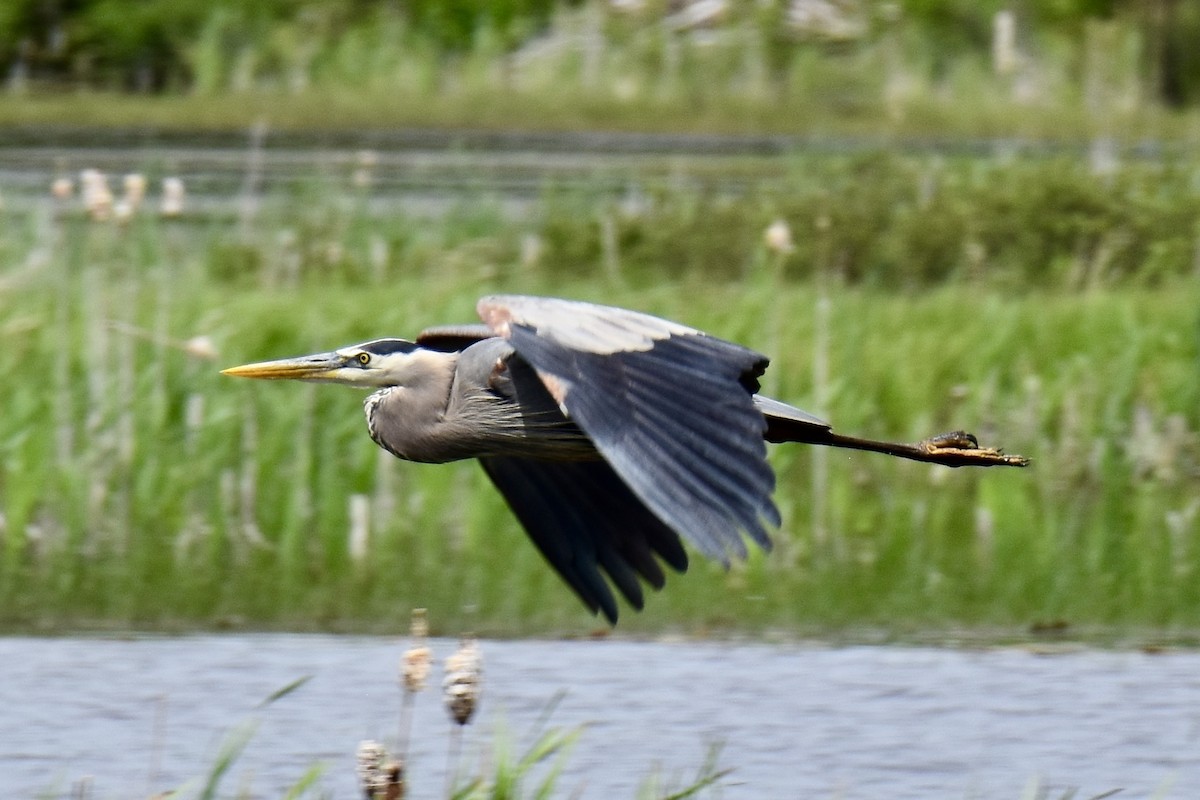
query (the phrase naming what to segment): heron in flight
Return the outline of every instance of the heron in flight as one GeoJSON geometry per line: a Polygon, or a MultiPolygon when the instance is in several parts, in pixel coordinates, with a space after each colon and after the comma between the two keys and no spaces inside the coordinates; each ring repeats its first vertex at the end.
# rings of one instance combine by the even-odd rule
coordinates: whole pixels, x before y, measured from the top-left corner
{"type": "Polygon", "coordinates": [[[524,296],[491,296],[480,300],[476,309],[485,324],[431,328],[414,340],[380,339],[319,354],[224,369],[224,375],[337,383],[375,390],[363,402],[369,434],[378,445],[403,460],[434,463],[477,458],[545,558],[590,609],[615,623],[619,612],[609,580],[635,609],[643,606],[642,580],[658,590],[665,582],[662,563],[682,573],[689,563],[683,540],[727,566],[731,556],[746,558],[744,535],[769,550],[768,528],[782,524],[771,495],[776,480],[766,458],[765,442],[795,442],[857,449],[950,466],[1026,466],[1028,459],[979,446],[974,436],[959,430],[911,444],[869,440],[835,433],[829,424],[808,413],[757,393],[769,359],[753,350],[648,314],[576,301],[524,296]]]}

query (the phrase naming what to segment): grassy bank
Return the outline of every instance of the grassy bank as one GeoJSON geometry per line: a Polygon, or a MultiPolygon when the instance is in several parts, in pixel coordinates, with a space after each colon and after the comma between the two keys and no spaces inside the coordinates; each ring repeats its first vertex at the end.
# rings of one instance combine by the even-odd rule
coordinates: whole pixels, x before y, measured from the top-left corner
{"type": "MultiPolygon", "coordinates": [[[[1181,91],[1196,81],[1188,46],[1156,68],[1162,46],[1149,22],[1133,14],[1056,23],[1022,9],[1010,38],[997,38],[991,13],[970,8],[903,10],[904,4],[865,4],[844,13],[840,32],[787,20],[786,3],[732,4],[708,22],[689,24],[653,2],[642,13],[624,13],[604,2],[559,6],[549,19],[528,19],[507,30],[482,23],[450,48],[402,12],[385,6],[345,18],[335,9],[312,4],[297,14],[256,14],[237,5],[164,15],[173,53],[164,64],[146,60],[145,48],[163,47],[163,36],[148,35],[137,24],[153,26],[154,8],[106,20],[67,69],[53,59],[26,77],[16,68],[0,101],[0,123],[239,129],[266,120],[274,129],[427,127],[544,130],[614,130],[729,133],[793,133],[1082,139],[1110,135],[1129,140],[1195,136],[1194,88],[1190,111],[1172,111],[1162,102],[1157,70],[1178,69],[1181,91]],[[125,41],[130,52],[102,52],[125,41]],[[141,34],[148,39],[141,47],[126,41],[141,34]]],[[[1181,38],[1196,30],[1196,15],[1186,11],[1173,18],[1181,38]]]]}
{"type": "MultiPolygon", "coordinates": [[[[1052,142],[1078,142],[1106,136],[1131,145],[1147,140],[1192,140],[1197,122],[1196,111],[1170,111],[1149,106],[1129,112],[1093,113],[1076,97],[1055,97],[1035,102],[1013,101],[988,76],[973,73],[954,87],[924,81],[901,99],[891,100],[877,87],[867,86],[856,100],[813,88],[810,95],[782,96],[768,88],[746,95],[735,90],[714,92],[702,73],[694,86],[651,91],[629,98],[614,95],[611,89],[549,83],[558,74],[550,67],[544,85],[526,88],[447,78],[448,88],[350,86],[312,87],[294,93],[254,89],[203,94],[142,95],[95,90],[0,95],[0,126],[81,126],[162,130],[245,130],[264,122],[274,131],[385,131],[401,128],[539,131],[614,131],[746,135],[862,136],[886,139],[1008,138],[1052,142]]],[[[831,61],[826,71],[855,70],[857,65],[831,61]]]]}
{"type": "MultiPolygon", "coordinates": [[[[784,525],[774,550],[728,572],[702,562],[621,622],[623,632],[727,630],[809,632],[872,626],[898,632],[974,625],[1020,631],[1035,623],[1188,632],[1200,627],[1200,440],[1200,292],[1192,270],[1195,229],[1162,225],[1152,208],[1195,208],[1186,167],[1077,178],[1076,214],[1045,217],[1037,203],[1062,197],[1061,165],[992,167],[991,191],[954,193],[963,181],[935,181],[928,205],[850,204],[836,187],[887,187],[877,173],[828,175],[831,220],[772,196],[749,195],[722,216],[704,217],[705,196],[681,191],[638,211],[616,211],[608,200],[548,195],[533,214],[516,222],[481,198],[436,219],[377,219],[329,185],[304,196],[271,198],[254,218],[139,216],[125,227],[50,206],[8,218],[0,238],[0,381],[6,387],[0,424],[0,622],[9,627],[120,626],[233,626],[396,630],[414,605],[433,609],[448,629],[494,634],[585,631],[593,624],[536,553],[475,464],[420,466],[394,461],[368,441],[356,393],[333,387],[241,384],[216,374],[221,366],[415,332],[429,324],[471,320],[476,297],[494,291],[556,294],[631,306],[691,324],[773,354],[768,392],[827,417],[843,432],[910,440],[959,426],[1036,461],[1029,471],[951,471],[864,455],[781,447],[772,452],[784,525]],[[849,250],[853,242],[889,242],[895,213],[913,215],[906,230],[942,235],[946,270],[927,269],[928,248],[849,250]],[[799,245],[791,254],[771,254],[761,243],[762,228],[779,215],[792,223],[799,245]],[[1005,260],[1021,247],[1038,264],[1005,260]]],[[[920,170],[905,185],[917,197],[920,170]]]]}

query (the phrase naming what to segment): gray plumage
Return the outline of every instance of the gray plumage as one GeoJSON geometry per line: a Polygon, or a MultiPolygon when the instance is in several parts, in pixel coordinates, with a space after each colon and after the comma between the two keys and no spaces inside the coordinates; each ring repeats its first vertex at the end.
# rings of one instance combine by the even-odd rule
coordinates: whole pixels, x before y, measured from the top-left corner
{"type": "Polygon", "coordinates": [[[771,496],[776,481],[766,459],[765,441],[793,441],[855,448],[950,465],[1025,465],[1026,459],[979,447],[971,435],[957,432],[911,445],[844,437],[807,412],[756,394],[768,358],[754,351],[685,326],[633,311],[553,298],[498,296],[481,299],[477,309],[485,324],[425,330],[414,342],[384,338],[329,353],[231,368],[226,374],[342,383],[378,389],[364,403],[371,439],[401,459],[435,463],[476,457],[542,553],[591,610],[617,621],[617,604],[605,576],[636,609],[643,606],[642,580],[659,589],[666,580],[659,562],[683,572],[688,565],[680,537],[721,563],[746,556],[745,535],[769,550],[768,529],[781,523],[771,496]]]}

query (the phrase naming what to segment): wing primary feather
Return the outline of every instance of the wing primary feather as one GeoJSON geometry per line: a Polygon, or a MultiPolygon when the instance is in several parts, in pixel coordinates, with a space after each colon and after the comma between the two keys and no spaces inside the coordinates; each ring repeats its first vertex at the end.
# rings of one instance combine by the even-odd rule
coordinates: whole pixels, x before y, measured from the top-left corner
{"type": "Polygon", "coordinates": [[[629,603],[640,610],[645,599],[638,575],[657,590],[666,581],[655,555],[680,572],[687,569],[687,557],[677,534],[637,497],[606,462],[600,460],[576,462],[550,462],[508,457],[481,458],[485,471],[499,489],[539,550],[594,614],[598,611],[614,624],[618,616],[615,600],[601,573],[601,568],[629,603]]]}
{"type": "MultiPolygon", "coordinates": [[[[765,447],[760,440],[756,448],[750,448],[751,452],[743,452],[752,458],[736,458],[738,449],[734,444],[740,437],[730,436],[728,446],[719,448],[712,454],[701,452],[686,466],[730,504],[746,511],[762,513],[770,518],[773,505],[770,501],[770,493],[774,486],[774,475],[765,461],[765,447]]],[[[666,411],[648,406],[640,406],[638,412],[657,424],[648,427],[650,441],[658,440],[668,428],[672,418],[666,411]]],[[[660,451],[668,450],[660,441],[658,445],[660,451]]],[[[703,450],[705,442],[701,441],[699,449],[703,450]]]]}
{"type": "MultiPolygon", "coordinates": [[[[556,503],[557,493],[545,486],[546,474],[537,470],[522,469],[519,460],[504,458],[479,459],[485,471],[503,495],[514,513],[522,523],[531,539],[546,559],[580,598],[593,614],[599,611],[614,624],[617,618],[617,608],[612,594],[595,568],[594,553],[586,553],[587,543],[561,534],[555,535],[552,525],[548,527],[543,521],[547,502],[556,503]]],[[[548,508],[552,517],[562,517],[562,506],[548,508]]],[[[563,522],[569,526],[569,515],[563,522]]]]}
{"type": "Polygon", "coordinates": [[[722,459],[718,453],[716,458],[707,458],[698,453],[689,464],[681,464],[670,455],[660,436],[649,437],[642,447],[653,446],[658,452],[654,459],[659,467],[669,467],[681,477],[694,476],[694,480],[688,480],[687,484],[696,488],[707,487],[711,498],[732,508],[743,509],[758,509],[768,503],[768,494],[773,483],[771,474],[762,472],[749,465],[746,472],[735,470],[736,460],[729,458],[722,459]]]}
{"type": "Polygon", "coordinates": [[[638,387],[630,392],[636,401],[633,405],[633,413],[655,422],[657,430],[678,432],[681,427],[678,420],[681,411],[692,417],[704,417],[707,424],[703,430],[693,425],[683,431],[693,439],[698,454],[731,466],[736,464],[740,472],[773,485],[773,475],[765,459],[766,449],[757,420],[761,420],[761,415],[755,415],[740,426],[733,419],[711,416],[705,406],[694,410],[688,408],[676,409],[669,404],[655,403],[657,397],[646,388],[638,387]]]}
{"type": "Polygon", "coordinates": [[[769,540],[753,515],[744,514],[734,515],[714,502],[695,475],[677,463],[656,459],[650,460],[650,468],[622,456],[613,460],[614,466],[624,475],[635,475],[637,479],[655,485],[654,489],[642,494],[643,501],[670,526],[693,541],[705,554],[728,566],[730,552],[741,558],[745,557],[746,549],[737,530],[744,528],[758,541],[769,540]]]}

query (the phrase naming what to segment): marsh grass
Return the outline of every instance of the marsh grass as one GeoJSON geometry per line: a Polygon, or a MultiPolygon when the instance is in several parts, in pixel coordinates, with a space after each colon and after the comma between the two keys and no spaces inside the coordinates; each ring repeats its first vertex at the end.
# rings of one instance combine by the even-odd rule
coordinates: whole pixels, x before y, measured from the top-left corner
{"type": "Polygon", "coordinates": [[[827,193],[748,194],[736,205],[684,187],[629,215],[602,195],[545,196],[532,215],[515,220],[482,198],[436,218],[380,218],[338,192],[264,197],[253,218],[140,216],[123,228],[42,207],[8,215],[0,240],[0,382],[5,388],[0,426],[0,617],[7,628],[246,626],[380,631],[403,625],[410,606],[434,607],[446,628],[494,635],[584,631],[595,625],[541,560],[477,467],[469,463],[433,467],[398,463],[368,442],[356,394],[331,387],[237,383],[216,374],[221,365],[321,350],[382,335],[411,335],[426,325],[472,319],[477,296],[498,291],[571,296],[644,309],[772,352],[772,392],[802,407],[818,407],[844,432],[911,440],[959,426],[1036,461],[1029,471],[953,471],[852,453],[826,452],[817,498],[810,449],[779,447],[772,452],[784,522],[775,551],[725,570],[698,559],[640,614],[625,613],[622,631],[808,632],[867,627],[896,633],[977,625],[1009,631],[1062,620],[1084,631],[1151,627],[1179,637],[1199,627],[1200,292],[1194,274],[1196,227],[1158,222],[1154,209],[1196,209],[1191,167],[1131,167],[1113,180],[1057,163],[950,165],[936,176],[932,210],[911,200],[922,190],[919,161],[881,167],[852,160],[826,167],[827,193]],[[764,228],[779,217],[796,229],[797,251],[773,262],[761,243],[764,228]],[[616,219],[614,253],[604,254],[597,219],[616,219]],[[1076,216],[1055,211],[1067,175],[1076,216]],[[522,240],[538,237],[541,255],[522,261],[522,240]],[[943,241],[936,270],[921,236],[943,241]],[[209,336],[218,358],[187,343],[209,336]]]}
{"type": "MultiPolygon", "coordinates": [[[[467,128],[875,134],[1089,139],[1100,134],[1128,140],[1186,134],[1195,127],[1195,113],[1170,113],[1157,103],[1146,65],[1154,61],[1146,26],[1133,14],[1061,27],[1031,24],[1038,14],[1022,15],[1013,70],[995,69],[987,38],[959,23],[955,34],[974,42],[950,41],[947,29],[875,3],[862,7],[859,35],[832,38],[790,29],[782,22],[786,4],[730,4],[718,26],[695,29],[663,21],[663,3],[650,3],[645,14],[622,14],[597,1],[560,7],[545,28],[528,19],[519,33],[482,26],[452,51],[409,24],[401,10],[383,8],[349,23],[319,4],[273,24],[232,7],[215,7],[181,52],[161,96],[102,90],[123,84],[94,75],[85,89],[72,83],[32,90],[16,81],[0,100],[0,124],[50,124],[242,129],[264,118],[277,128],[387,129],[399,126],[467,128]]],[[[963,13],[978,24],[986,15],[963,13]]],[[[78,58],[78,70],[95,59],[78,58]]]]}

